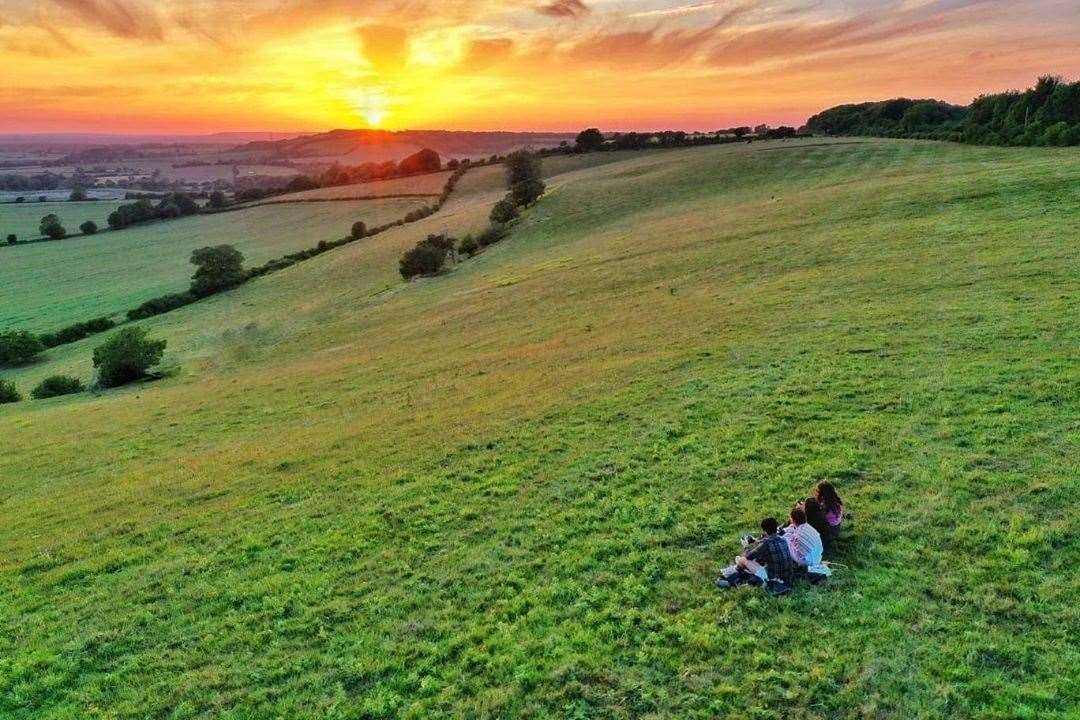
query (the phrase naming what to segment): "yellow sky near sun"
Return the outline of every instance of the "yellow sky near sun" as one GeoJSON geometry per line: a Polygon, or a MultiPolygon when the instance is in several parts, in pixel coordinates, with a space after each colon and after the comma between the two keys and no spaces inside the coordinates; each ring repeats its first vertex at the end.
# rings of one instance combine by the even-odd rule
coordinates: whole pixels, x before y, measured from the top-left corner
{"type": "Polygon", "coordinates": [[[796,123],[831,103],[902,95],[933,96],[964,103],[980,92],[1027,86],[1041,73],[1080,74],[1080,9],[1070,0],[1032,0],[1021,14],[1014,3],[995,0],[865,0],[857,4],[836,0],[808,4],[800,0],[554,0],[529,3],[516,0],[367,0],[282,0],[270,3],[239,0],[6,0],[0,8],[0,65],[6,69],[0,92],[0,132],[63,131],[199,132],[238,129],[320,130],[335,127],[486,129],[576,129],[586,125],[623,129],[672,127],[709,129],[756,121],[796,123]]]}

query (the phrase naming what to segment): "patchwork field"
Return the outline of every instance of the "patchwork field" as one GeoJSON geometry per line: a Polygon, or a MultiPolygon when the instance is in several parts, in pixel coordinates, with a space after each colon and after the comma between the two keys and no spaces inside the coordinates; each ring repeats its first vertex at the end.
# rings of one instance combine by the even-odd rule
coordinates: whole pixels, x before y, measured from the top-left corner
{"type": "MultiPolygon", "coordinates": [[[[1080,414],[1080,154],[1073,150],[980,148],[919,142],[775,143],[569,158],[548,162],[549,192],[503,242],[435,279],[400,283],[396,257],[427,232],[476,230],[502,191],[495,172],[469,173],[442,212],[142,324],[168,342],[169,379],[124,390],[0,407],[0,641],[0,716],[22,719],[89,717],[488,718],[1075,718],[1080,699],[1078,635],[1080,414]],[[711,582],[762,513],[780,514],[822,477],[834,480],[855,515],[831,582],[774,600],[750,588],[723,594],[711,582]]],[[[5,375],[24,388],[56,370],[89,374],[94,338],[51,351],[45,363],[5,375]]],[[[319,210],[309,223],[348,203],[299,204],[260,210],[319,210]]],[[[299,247],[321,239],[297,224],[299,247]]]]}
{"type": "Polygon", "coordinates": [[[79,226],[87,220],[92,220],[102,228],[107,228],[107,217],[123,202],[119,201],[65,202],[33,202],[0,204],[0,242],[6,241],[7,236],[13,233],[21,240],[35,239],[41,236],[39,229],[41,218],[49,214],[56,214],[69,234],[80,233],[79,226]]]}
{"type": "Polygon", "coordinates": [[[89,237],[0,249],[0,328],[23,328],[41,332],[131,308],[151,298],[186,289],[193,269],[189,261],[193,248],[229,243],[244,253],[248,267],[348,234],[352,223],[360,219],[373,226],[392,221],[424,203],[408,199],[276,205],[149,224],[89,237]]]}

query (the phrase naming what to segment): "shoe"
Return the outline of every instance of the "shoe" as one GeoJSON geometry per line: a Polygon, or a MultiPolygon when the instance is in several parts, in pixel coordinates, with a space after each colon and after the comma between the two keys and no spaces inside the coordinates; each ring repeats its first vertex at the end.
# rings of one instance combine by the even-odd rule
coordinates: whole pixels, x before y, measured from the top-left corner
{"type": "Polygon", "coordinates": [[[716,587],[723,589],[729,589],[734,587],[735,585],[725,577],[721,576],[716,579],[715,582],[716,587]]]}
{"type": "Polygon", "coordinates": [[[774,597],[785,595],[791,592],[792,590],[791,586],[781,580],[773,579],[766,584],[766,589],[769,594],[774,597]]]}

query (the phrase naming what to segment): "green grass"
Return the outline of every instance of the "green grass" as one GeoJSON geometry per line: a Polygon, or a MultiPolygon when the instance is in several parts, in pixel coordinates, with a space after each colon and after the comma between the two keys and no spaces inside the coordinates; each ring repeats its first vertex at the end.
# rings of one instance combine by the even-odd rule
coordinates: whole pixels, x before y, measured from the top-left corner
{"type": "Polygon", "coordinates": [[[187,289],[191,275],[190,252],[197,247],[229,243],[244,253],[247,267],[347,235],[353,222],[360,219],[372,226],[387,223],[424,204],[422,198],[344,202],[276,205],[154,223],[77,239],[0,249],[0,283],[5,297],[0,309],[0,328],[22,328],[40,332],[132,308],[151,298],[187,289]]]}
{"type": "MultiPolygon", "coordinates": [[[[169,342],[179,373],[155,385],[0,408],[0,580],[0,716],[27,718],[115,717],[464,718],[1073,718],[1079,701],[1077,510],[1080,377],[1078,365],[1080,155],[1074,151],[989,149],[911,142],[812,145],[773,143],[630,155],[596,167],[566,167],[508,240],[439,278],[404,285],[394,278],[396,255],[428,231],[475,229],[501,191],[478,174],[433,218],[324,255],[144,324],[169,342]],[[751,589],[719,593],[710,582],[762,513],[781,513],[819,478],[833,478],[856,516],[832,582],[775,601],[751,589]]],[[[14,375],[21,386],[54,369],[88,368],[94,338],[52,352],[47,363],[14,375]]]]}
{"type": "MultiPolygon", "coordinates": [[[[41,238],[40,227],[41,218],[49,214],[56,214],[69,234],[80,234],[79,225],[88,220],[92,220],[101,228],[107,228],[107,216],[123,203],[116,201],[89,201],[87,202],[52,202],[0,203],[0,243],[6,243],[6,239],[9,234],[15,234],[20,241],[41,238]]],[[[0,258],[1,263],[6,265],[11,256],[5,255],[0,258]]]]}

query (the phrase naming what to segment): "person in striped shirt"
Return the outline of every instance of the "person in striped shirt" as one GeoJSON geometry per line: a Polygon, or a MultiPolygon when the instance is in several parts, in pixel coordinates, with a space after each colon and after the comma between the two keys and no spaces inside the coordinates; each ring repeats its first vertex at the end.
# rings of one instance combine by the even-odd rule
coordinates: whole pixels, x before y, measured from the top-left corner
{"type": "Polygon", "coordinates": [[[823,552],[823,544],[820,534],[808,523],[804,509],[799,506],[795,506],[790,513],[790,524],[784,531],[784,538],[787,543],[791,556],[803,570],[821,565],[823,552]]]}

